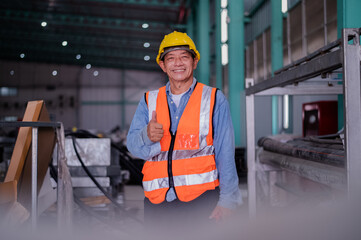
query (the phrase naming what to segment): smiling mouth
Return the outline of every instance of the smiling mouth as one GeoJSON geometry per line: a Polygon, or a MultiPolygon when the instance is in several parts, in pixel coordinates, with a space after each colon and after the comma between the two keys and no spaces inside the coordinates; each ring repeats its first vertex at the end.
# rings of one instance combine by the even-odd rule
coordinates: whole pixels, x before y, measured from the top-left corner
{"type": "Polygon", "coordinates": [[[180,69],[178,70],[174,70],[172,71],[176,73],[180,72],[184,72],[186,70],[184,69],[180,69]]]}

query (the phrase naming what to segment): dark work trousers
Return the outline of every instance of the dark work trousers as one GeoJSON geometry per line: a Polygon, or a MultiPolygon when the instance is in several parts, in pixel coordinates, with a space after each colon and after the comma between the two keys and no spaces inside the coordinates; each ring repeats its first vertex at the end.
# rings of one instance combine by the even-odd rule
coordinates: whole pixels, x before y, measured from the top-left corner
{"type": "Polygon", "coordinates": [[[144,200],[144,221],[145,225],[148,230],[153,230],[153,232],[168,230],[171,232],[181,229],[183,231],[186,229],[193,229],[199,224],[209,224],[212,222],[209,217],[219,201],[219,188],[207,191],[197,198],[189,202],[183,202],[177,199],[171,202],[165,201],[159,204],[152,204],[146,197],[144,200]]]}

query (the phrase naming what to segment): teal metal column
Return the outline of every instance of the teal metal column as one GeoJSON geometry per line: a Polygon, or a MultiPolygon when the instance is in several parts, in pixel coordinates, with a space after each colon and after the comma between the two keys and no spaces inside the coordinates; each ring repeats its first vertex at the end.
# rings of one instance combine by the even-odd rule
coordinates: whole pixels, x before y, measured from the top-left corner
{"type": "Polygon", "coordinates": [[[209,0],[200,0],[198,3],[198,16],[197,20],[198,42],[195,44],[200,53],[201,58],[198,64],[198,81],[199,81],[209,86],[210,70],[210,41],[209,37],[210,27],[210,13],[209,0]]]}
{"type": "MultiPolygon", "coordinates": [[[[361,26],[361,15],[360,17],[361,1],[359,0],[337,0],[337,22],[338,38],[341,38],[343,28],[360,28],[361,26]]],[[[343,95],[338,95],[338,129],[341,129],[344,125],[344,100],[343,95]]]]}
{"type": "MultiPolygon", "coordinates": [[[[283,36],[282,5],[282,0],[271,0],[271,62],[272,74],[283,66],[283,46],[282,40],[283,36]]],[[[278,105],[278,96],[272,96],[272,134],[274,135],[279,133],[278,105]]]]}
{"type": "Polygon", "coordinates": [[[229,27],[229,38],[228,36],[229,52],[229,99],[231,115],[235,132],[235,142],[236,146],[245,147],[246,143],[245,126],[245,103],[244,80],[245,73],[244,64],[245,66],[244,57],[244,10],[243,1],[235,0],[228,0],[228,12],[230,20],[229,27]]]}
{"type": "Polygon", "coordinates": [[[215,56],[216,76],[216,87],[221,90],[222,90],[223,86],[222,77],[222,65],[221,46],[221,0],[215,0],[215,45],[216,47],[215,52],[215,56]]]}
{"type": "Polygon", "coordinates": [[[190,2],[190,6],[189,15],[187,17],[187,22],[186,27],[187,35],[194,40],[195,40],[194,37],[194,15],[193,11],[194,11],[191,3],[190,2]]]}

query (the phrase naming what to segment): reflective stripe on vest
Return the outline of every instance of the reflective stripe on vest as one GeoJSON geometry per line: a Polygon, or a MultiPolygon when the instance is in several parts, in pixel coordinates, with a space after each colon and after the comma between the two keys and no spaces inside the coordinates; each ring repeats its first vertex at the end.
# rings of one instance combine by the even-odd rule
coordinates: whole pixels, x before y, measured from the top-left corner
{"type": "Polygon", "coordinates": [[[153,203],[159,203],[164,201],[166,193],[169,187],[169,181],[172,179],[179,200],[184,201],[191,201],[206,191],[214,188],[219,185],[218,176],[214,158],[214,151],[212,133],[212,117],[216,90],[201,83],[197,83],[180,120],[178,126],[173,147],[170,146],[170,129],[171,125],[165,87],[155,91],[151,91],[146,94],[149,113],[149,121],[152,117],[152,112],[157,110],[157,118],[158,122],[163,124],[164,135],[160,143],[162,149],[161,153],[146,162],[143,169],[143,184],[145,195],[153,203]],[[194,120],[199,118],[199,125],[195,124],[194,120]],[[169,162],[171,167],[171,173],[169,173],[169,162]],[[169,149],[173,153],[169,156],[169,149]]]}
{"type": "MultiPolygon", "coordinates": [[[[175,187],[187,185],[191,185],[207,183],[215,181],[218,177],[218,173],[217,170],[213,170],[213,171],[205,173],[199,174],[184,175],[178,176],[173,176],[175,187]]],[[[143,185],[144,189],[147,189],[147,191],[151,191],[163,188],[169,188],[168,177],[165,178],[160,178],[150,181],[143,181],[143,185]]]]}

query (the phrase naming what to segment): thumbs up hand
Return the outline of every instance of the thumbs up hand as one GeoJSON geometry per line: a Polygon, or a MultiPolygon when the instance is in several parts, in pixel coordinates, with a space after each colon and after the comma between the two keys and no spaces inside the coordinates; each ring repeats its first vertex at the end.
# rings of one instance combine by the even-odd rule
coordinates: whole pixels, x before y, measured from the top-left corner
{"type": "Polygon", "coordinates": [[[149,139],[153,142],[159,142],[163,136],[163,125],[157,122],[157,116],[155,111],[153,111],[152,114],[152,118],[149,122],[147,128],[147,134],[149,139]]]}

